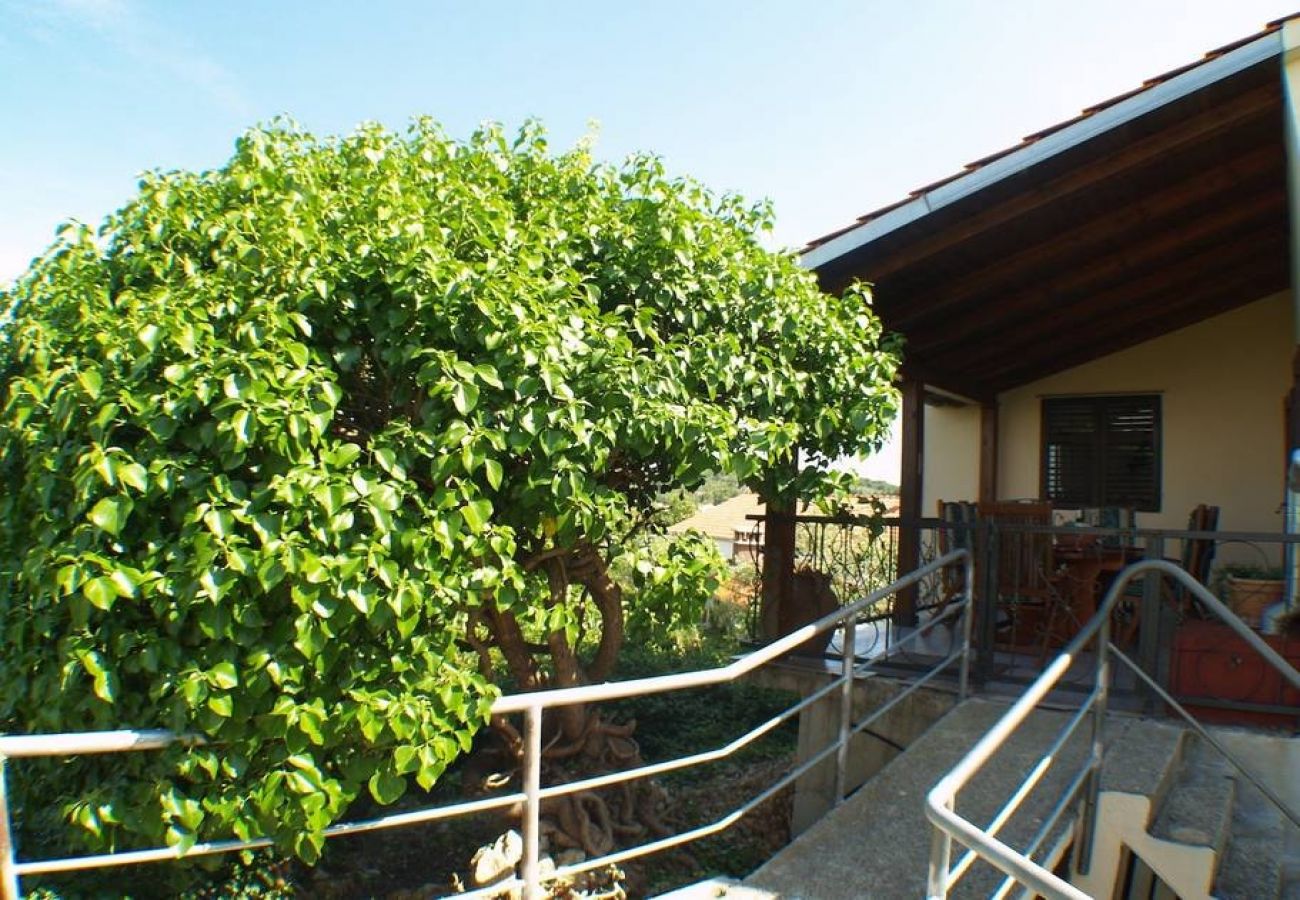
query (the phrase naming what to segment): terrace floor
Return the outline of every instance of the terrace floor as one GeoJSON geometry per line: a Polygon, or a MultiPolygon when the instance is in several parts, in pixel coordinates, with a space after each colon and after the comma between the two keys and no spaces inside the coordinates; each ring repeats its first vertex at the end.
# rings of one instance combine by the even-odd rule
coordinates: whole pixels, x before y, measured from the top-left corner
{"type": "MultiPolygon", "coordinates": [[[[923,626],[897,626],[886,620],[858,624],[854,638],[855,656],[863,664],[871,660],[873,673],[906,680],[911,675],[925,672],[955,649],[959,635],[955,627],[940,625],[913,639],[907,639],[923,626]]],[[[1043,660],[1037,648],[996,647],[993,653],[990,678],[981,686],[981,693],[994,696],[1018,697],[1042,672],[1043,660]]],[[[1057,689],[1048,695],[1045,705],[1057,708],[1076,708],[1094,685],[1096,654],[1085,650],[1072,663],[1057,689]]],[[[1111,702],[1116,709],[1138,711],[1144,702],[1139,694],[1137,677],[1123,665],[1112,665],[1111,702]]],[[[823,658],[801,657],[789,664],[839,673],[841,665],[842,631],[836,631],[823,658]]],[[[957,674],[954,666],[952,671],[939,676],[936,681],[956,686],[957,674]]]]}

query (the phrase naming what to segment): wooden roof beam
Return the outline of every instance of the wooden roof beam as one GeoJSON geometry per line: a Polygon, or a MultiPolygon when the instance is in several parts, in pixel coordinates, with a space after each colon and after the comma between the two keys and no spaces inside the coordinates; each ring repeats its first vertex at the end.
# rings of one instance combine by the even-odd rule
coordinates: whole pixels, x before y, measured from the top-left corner
{"type": "Polygon", "coordinates": [[[1160,270],[1081,301],[1069,309],[1046,310],[1030,324],[1000,333],[998,339],[985,342],[971,341],[966,353],[954,352],[944,356],[945,363],[957,371],[980,370],[989,362],[1008,354],[1028,359],[1040,352],[1045,358],[1057,354],[1048,350],[1067,331],[1070,343],[1086,343],[1094,333],[1105,333],[1159,314],[1163,304],[1178,297],[1196,297],[1202,288],[1220,279],[1233,277],[1243,268],[1255,268],[1273,258],[1284,259],[1284,235],[1266,228],[1248,232],[1208,254],[1204,254],[1170,270],[1160,270]]]}
{"type": "Polygon", "coordinates": [[[1044,347],[1041,352],[1018,356],[995,368],[978,369],[976,375],[1000,391],[1028,383],[1145,342],[1248,302],[1260,299],[1287,286],[1284,260],[1275,246],[1266,249],[1273,251],[1270,266],[1262,258],[1258,267],[1241,269],[1194,292],[1173,292],[1154,301],[1162,304],[1156,315],[1148,309],[1115,318],[1106,329],[1090,333],[1086,338],[1075,338],[1067,342],[1044,347]]]}
{"type": "Polygon", "coordinates": [[[1232,304],[1232,293],[1245,291],[1261,298],[1284,288],[1268,282],[1257,275],[1249,275],[1215,295],[1203,297],[1174,311],[1176,315],[1167,316],[1163,321],[1154,321],[1132,328],[1122,336],[1110,341],[1103,347],[1080,349],[1058,355],[1048,364],[1032,370],[1017,370],[998,377],[998,390],[1004,391],[1036,381],[1104,356],[1123,351],[1157,338],[1170,331],[1190,326],[1229,310],[1232,304]]]}
{"type": "MultiPolygon", "coordinates": [[[[1004,334],[1007,328],[1028,321],[1027,334],[1045,329],[1044,316],[1054,314],[1062,307],[1086,299],[1090,307],[1121,281],[1120,288],[1142,290],[1166,277],[1162,272],[1134,277],[1136,273],[1146,272],[1154,265],[1166,265],[1200,249],[1215,251],[1222,246],[1223,235],[1261,232],[1260,224],[1272,225],[1285,220],[1286,196],[1284,191],[1270,191],[1240,200],[1186,225],[1081,264],[1061,276],[1035,283],[1028,289],[1004,298],[991,297],[974,308],[950,316],[934,330],[935,340],[928,340],[926,331],[904,332],[930,354],[948,354],[978,342],[979,336],[1004,334]]],[[[1021,326],[1014,334],[1024,333],[1027,327],[1021,326]]]]}
{"type": "Polygon", "coordinates": [[[951,281],[932,294],[927,292],[923,303],[909,306],[891,317],[890,327],[905,332],[927,319],[942,317],[945,330],[951,323],[948,313],[965,302],[984,293],[990,293],[1024,276],[1026,270],[1044,270],[1086,253],[1088,248],[1180,213],[1200,203],[1231,191],[1237,201],[1245,187],[1278,176],[1280,188],[1285,186],[1285,160],[1280,143],[1276,146],[1260,147],[1130,205],[1097,217],[1065,232],[1044,236],[1044,240],[951,281]]]}

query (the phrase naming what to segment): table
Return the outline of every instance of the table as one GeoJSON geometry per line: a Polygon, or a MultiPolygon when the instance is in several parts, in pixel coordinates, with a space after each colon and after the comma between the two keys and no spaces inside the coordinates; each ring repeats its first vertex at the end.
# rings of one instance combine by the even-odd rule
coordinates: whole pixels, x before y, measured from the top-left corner
{"type": "Polygon", "coordinates": [[[1113,576],[1134,560],[1142,557],[1142,550],[1130,547],[1117,547],[1102,545],[1091,535],[1071,535],[1069,540],[1058,541],[1054,547],[1053,558],[1056,564],[1063,596],[1077,629],[1089,620],[1097,613],[1097,603],[1104,576],[1113,576]]]}

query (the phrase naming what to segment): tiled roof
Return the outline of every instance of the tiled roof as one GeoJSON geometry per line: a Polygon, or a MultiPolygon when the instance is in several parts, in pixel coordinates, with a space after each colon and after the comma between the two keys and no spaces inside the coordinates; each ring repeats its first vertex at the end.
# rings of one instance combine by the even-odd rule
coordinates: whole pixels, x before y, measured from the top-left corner
{"type": "Polygon", "coordinates": [[[764,513],[764,507],[756,494],[744,492],[715,505],[701,507],[697,512],[688,518],[669,527],[670,532],[698,531],[712,538],[732,539],[735,530],[751,530],[757,524],[746,517],[764,513]]]}
{"type": "Polygon", "coordinates": [[[809,241],[801,252],[807,252],[912,201],[918,197],[954,181],[995,161],[1024,148],[1054,133],[1091,117],[1104,110],[1267,35],[1279,31],[1285,22],[1300,17],[1298,13],[1270,22],[1260,31],[1208,52],[1201,59],[1144,81],[1139,87],[1086,108],[1079,115],[1024,137],[1018,144],[972,162],[965,165],[961,171],[912,191],[907,197],[858,217],[855,222],[809,241]]]}

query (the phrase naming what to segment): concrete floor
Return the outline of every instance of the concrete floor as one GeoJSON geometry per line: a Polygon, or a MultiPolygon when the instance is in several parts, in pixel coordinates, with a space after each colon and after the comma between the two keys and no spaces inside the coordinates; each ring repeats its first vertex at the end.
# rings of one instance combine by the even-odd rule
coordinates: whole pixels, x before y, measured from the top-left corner
{"type": "MultiPolygon", "coordinates": [[[[876,671],[905,678],[911,673],[927,670],[954,651],[959,636],[955,627],[940,623],[920,636],[899,645],[924,626],[896,626],[886,620],[858,625],[855,630],[854,656],[863,662],[871,661],[876,671]]],[[[1043,670],[1041,654],[1034,648],[1013,649],[1006,648],[993,651],[992,677],[980,692],[997,696],[1018,696],[1043,670]]],[[[1061,681],[1061,687],[1049,696],[1047,705],[1062,708],[1076,707],[1094,684],[1095,653],[1085,650],[1074,661],[1061,681]]],[[[1138,709],[1145,698],[1138,696],[1138,679],[1126,666],[1112,665],[1112,700],[1118,709],[1138,709]]],[[[843,634],[841,630],[834,633],[823,660],[800,660],[797,664],[823,668],[838,674],[843,634]]],[[[945,680],[956,683],[956,672],[945,680]]]]}

